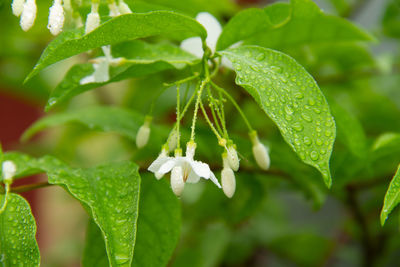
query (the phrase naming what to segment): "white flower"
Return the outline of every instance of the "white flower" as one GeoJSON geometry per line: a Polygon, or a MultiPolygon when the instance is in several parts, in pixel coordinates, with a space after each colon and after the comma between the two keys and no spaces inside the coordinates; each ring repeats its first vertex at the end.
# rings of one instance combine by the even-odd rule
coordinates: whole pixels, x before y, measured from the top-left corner
{"type": "Polygon", "coordinates": [[[91,11],[87,16],[85,28],[85,34],[87,34],[91,32],[97,28],[100,24],[100,17],[98,11],[98,3],[92,3],[91,11]]]}
{"type": "MultiPolygon", "coordinates": [[[[213,173],[209,168],[208,164],[198,161],[193,160],[194,156],[196,144],[190,141],[187,145],[186,154],[184,157],[179,155],[172,157],[159,157],[149,166],[148,170],[154,173],[165,174],[171,171],[176,167],[181,167],[182,175],[184,182],[192,183],[196,183],[201,179],[199,178],[209,179],[221,189],[221,186],[213,173]]],[[[175,169],[175,177],[177,174],[179,169],[175,169]]]]}
{"type": "Polygon", "coordinates": [[[64,23],[64,12],[63,8],[61,4],[61,0],[54,0],[53,6],[50,8],[49,13],[48,28],[53,35],[57,35],[62,31],[64,23]]]}
{"type": "Polygon", "coordinates": [[[28,31],[33,25],[36,18],[37,7],[36,6],[35,0],[26,0],[26,1],[23,6],[23,11],[22,11],[20,23],[21,27],[24,31],[28,31]]]}
{"type": "MultiPolygon", "coordinates": [[[[206,44],[211,50],[213,54],[216,50],[216,45],[219,37],[222,31],[222,27],[218,21],[214,16],[207,12],[201,12],[196,16],[196,20],[203,25],[207,32],[206,44]]],[[[202,57],[204,52],[202,46],[202,42],[200,37],[192,37],[187,39],[186,39],[181,43],[180,47],[184,50],[200,58],[202,57]]],[[[224,66],[228,68],[233,69],[232,65],[230,61],[223,57],[221,63],[224,66]]]]}
{"type": "Polygon", "coordinates": [[[3,162],[2,166],[3,180],[5,184],[11,184],[12,180],[16,173],[16,166],[14,162],[9,160],[3,162]]]}
{"type": "Polygon", "coordinates": [[[234,195],[236,187],[236,182],[234,173],[230,166],[228,156],[225,152],[223,155],[223,169],[221,172],[221,178],[222,188],[225,195],[229,198],[230,198],[234,195]]]}
{"type": "Polygon", "coordinates": [[[269,155],[268,150],[259,140],[256,132],[254,131],[250,133],[250,137],[253,145],[252,149],[254,157],[259,167],[264,170],[268,170],[270,165],[270,159],[269,155]]]}
{"type": "MultiPolygon", "coordinates": [[[[157,160],[161,161],[163,159],[168,157],[168,151],[167,149],[163,147],[161,152],[159,156],[157,157],[156,162],[157,160]]],[[[155,172],[155,176],[158,180],[161,179],[164,175],[163,173],[155,172]]]]}
{"type": "Polygon", "coordinates": [[[181,166],[174,166],[176,167],[172,168],[171,175],[171,187],[173,191],[176,196],[180,196],[181,195],[184,188],[184,184],[183,171],[181,166]]]}
{"type": "MultiPolygon", "coordinates": [[[[216,18],[209,13],[205,12],[201,12],[196,16],[196,20],[203,25],[207,32],[207,36],[206,41],[207,45],[212,51],[214,53],[216,48],[216,44],[219,37],[222,31],[222,27],[216,18]]],[[[180,45],[182,49],[200,58],[203,56],[202,42],[200,37],[193,37],[185,40],[180,45]]]]}
{"type": "Polygon", "coordinates": [[[111,65],[113,66],[118,65],[122,62],[122,58],[113,58],[111,54],[111,47],[109,46],[103,46],[102,49],[105,56],[103,57],[99,57],[95,59],[93,59],[94,65],[93,63],[94,71],[92,74],[81,79],[80,82],[81,85],[89,83],[100,83],[105,82],[109,80],[109,66],[111,65]]]}
{"type": "Polygon", "coordinates": [[[109,15],[111,17],[115,17],[120,15],[120,12],[115,2],[115,1],[113,2],[108,4],[109,10],[110,10],[109,15]]]}
{"type": "Polygon", "coordinates": [[[24,4],[25,0],[13,0],[12,3],[12,11],[15,16],[19,17],[23,11],[24,4]]]}
{"type": "Polygon", "coordinates": [[[121,14],[128,14],[132,13],[132,12],[128,5],[122,0],[120,0],[119,3],[118,7],[121,14]]]}

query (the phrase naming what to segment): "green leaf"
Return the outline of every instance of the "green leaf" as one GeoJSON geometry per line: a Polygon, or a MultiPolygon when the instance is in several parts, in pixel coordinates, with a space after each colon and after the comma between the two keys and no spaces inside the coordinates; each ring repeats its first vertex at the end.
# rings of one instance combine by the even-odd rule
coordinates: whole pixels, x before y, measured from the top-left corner
{"type": "Polygon", "coordinates": [[[367,155],[368,146],[365,134],[361,124],[356,117],[355,117],[345,109],[336,102],[332,100],[330,104],[331,109],[334,116],[338,131],[338,139],[342,141],[352,153],[356,156],[360,158],[365,158],[367,155]]]}
{"type": "Polygon", "coordinates": [[[294,59],[280,52],[265,48],[254,46],[243,46],[238,48],[225,50],[220,53],[231,61],[237,74],[236,83],[246,89],[271,119],[277,124],[285,140],[289,144],[305,163],[317,168],[321,173],[327,186],[331,186],[331,176],[329,168],[329,161],[336,133],[335,123],[326,100],[315,81],[294,59]]]}
{"type": "Polygon", "coordinates": [[[83,28],[62,33],[47,46],[35,67],[25,80],[26,82],[47,66],[67,58],[98,47],[115,44],[130,40],[158,35],[163,35],[170,38],[181,39],[193,36],[199,36],[204,40],[207,35],[206,30],[195,20],[187,16],[177,13],[169,11],[154,11],[146,13],[135,13],[118,16],[104,23],[91,33],[85,35],[83,28]]]}
{"type": "MultiPolygon", "coordinates": [[[[179,238],[180,228],[180,202],[172,192],[165,180],[158,181],[151,175],[147,175],[142,181],[141,188],[140,207],[137,230],[137,235],[132,266],[166,266],[171,257],[179,238]]],[[[104,244],[97,226],[93,222],[89,222],[87,232],[85,249],[82,262],[84,266],[108,266],[105,250],[104,244]]]]}
{"type": "Polygon", "coordinates": [[[100,230],[93,220],[89,220],[88,223],[86,232],[85,245],[82,260],[82,266],[85,267],[85,266],[90,267],[94,266],[99,267],[105,267],[109,266],[106,250],[103,238],[100,230]]]}
{"type": "Polygon", "coordinates": [[[392,37],[399,38],[400,38],[400,1],[398,0],[390,0],[392,1],[388,1],[388,3],[382,19],[383,29],[385,34],[392,37]]]}
{"type": "Polygon", "coordinates": [[[94,71],[92,64],[78,64],[73,66],[68,72],[65,77],[55,89],[51,93],[46,106],[46,111],[55,106],[66,101],[71,98],[86,91],[114,82],[129,78],[144,76],[172,68],[179,68],[196,63],[200,60],[192,55],[171,44],[148,44],[145,42],[137,40],[123,43],[112,47],[112,54],[114,58],[124,57],[122,63],[118,66],[110,66],[109,72],[111,77],[107,82],[80,84],[80,81],[85,77],[92,74],[94,71]]]}
{"type": "MultiPolygon", "coordinates": [[[[3,266],[40,266],[40,252],[35,238],[36,232],[36,227],[35,220],[31,212],[30,206],[26,200],[17,194],[10,193],[7,197],[8,201],[6,208],[0,215],[0,264],[3,266]]],[[[0,194],[1,202],[1,206],[5,196],[0,194]]]]}
{"type": "Polygon", "coordinates": [[[387,191],[385,196],[384,203],[381,213],[380,219],[381,221],[381,225],[383,226],[388,216],[391,212],[400,202],[400,166],[399,164],[397,171],[392,180],[387,191]]]}
{"type": "Polygon", "coordinates": [[[153,175],[147,175],[142,181],[140,201],[140,208],[137,231],[137,236],[135,248],[135,252],[132,266],[155,266],[167,266],[167,265],[178,242],[180,234],[181,215],[180,214],[180,202],[172,192],[169,185],[165,180],[157,181],[153,175]]]}
{"type": "Polygon", "coordinates": [[[90,107],[79,110],[51,115],[43,118],[34,123],[31,127],[26,130],[22,137],[22,140],[26,140],[38,132],[46,128],[61,125],[67,123],[79,123],[91,129],[109,132],[115,132],[134,141],[139,128],[144,123],[144,117],[131,110],[114,107],[109,107],[93,106],[95,107],[90,107]]]}
{"type": "Polygon", "coordinates": [[[130,266],[132,259],[135,242],[138,213],[139,193],[140,177],[138,173],[138,166],[131,162],[110,163],[87,169],[72,168],[57,159],[53,157],[47,156],[37,159],[31,158],[25,155],[13,153],[14,159],[20,155],[24,160],[16,160],[17,170],[21,169],[39,172],[38,170],[48,173],[48,183],[62,186],[74,197],[79,200],[101,230],[104,239],[110,266],[130,266]]]}
{"type": "Polygon", "coordinates": [[[237,14],[225,27],[218,41],[217,50],[222,50],[239,41],[243,40],[245,44],[256,44],[262,46],[281,50],[291,46],[298,46],[304,44],[323,42],[364,41],[374,40],[370,35],[347,20],[335,16],[324,14],[314,2],[310,0],[292,0],[289,4],[279,3],[271,5],[263,10],[245,10],[237,14]]]}

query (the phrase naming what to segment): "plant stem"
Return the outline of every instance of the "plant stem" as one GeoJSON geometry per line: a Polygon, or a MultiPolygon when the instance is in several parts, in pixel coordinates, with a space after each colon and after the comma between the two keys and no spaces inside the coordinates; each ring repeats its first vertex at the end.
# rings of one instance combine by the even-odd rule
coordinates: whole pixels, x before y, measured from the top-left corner
{"type": "Polygon", "coordinates": [[[204,107],[201,101],[199,102],[200,106],[205,118],[211,129],[218,139],[219,141],[221,138],[221,137],[218,132],[215,128],[212,123],[208,117],[208,116],[204,107]]]}
{"type": "Polygon", "coordinates": [[[210,82],[214,88],[215,88],[226,96],[232,103],[238,111],[241,116],[243,119],[245,123],[249,130],[249,131],[253,131],[253,129],[250,124],[243,112],[239,106],[233,98],[222,88],[217,85],[212,81],[210,81],[210,82]]]}

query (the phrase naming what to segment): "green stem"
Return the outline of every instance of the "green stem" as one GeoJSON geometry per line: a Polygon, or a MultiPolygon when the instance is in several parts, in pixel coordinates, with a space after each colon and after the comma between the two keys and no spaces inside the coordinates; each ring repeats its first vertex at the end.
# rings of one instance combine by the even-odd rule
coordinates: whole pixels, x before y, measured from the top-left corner
{"type": "Polygon", "coordinates": [[[195,105],[194,113],[192,122],[191,131],[191,136],[190,140],[193,141],[194,141],[195,130],[195,126],[197,117],[198,110],[199,108],[199,104],[201,100],[201,98],[202,92],[204,88],[207,83],[207,80],[202,80],[199,88],[197,91],[197,99],[195,105]]]}
{"type": "Polygon", "coordinates": [[[177,105],[176,109],[177,117],[176,123],[177,127],[177,148],[180,149],[180,85],[177,85],[177,105]]]}
{"type": "Polygon", "coordinates": [[[201,101],[200,102],[199,104],[205,118],[211,129],[214,133],[218,139],[219,141],[221,138],[221,137],[217,131],[208,117],[208,116],[204,107],[201,101]]]}
{"type": "Polygon", "coordinates": [[[8,196],[10,189],[10,184],[6,183],[5,185],[5,189],[4,200],[2,207],[0,209],[0,214],[5,211],[8,201],[8,196]]]}
{"type": "Polygon", "coordinates": [[[245,123],[249,130],[249,131],[253,131],[253,129],[250,124],[243,112],[235,100],[222,88],[217,85],[212,81],[210,81],[210,82],[214,88],[215,88],[225,95],[232,103],[238,111],[241,116],[243,119],[245,123]]]}

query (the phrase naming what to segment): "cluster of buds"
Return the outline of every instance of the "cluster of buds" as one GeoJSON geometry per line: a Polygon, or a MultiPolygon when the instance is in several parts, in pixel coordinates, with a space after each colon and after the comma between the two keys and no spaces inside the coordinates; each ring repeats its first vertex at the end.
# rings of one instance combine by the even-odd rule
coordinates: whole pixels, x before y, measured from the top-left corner
{"type": "MultiPolygon", "coordinates": [[[[50,7],[47,27],[53,35],[57,35],[63,30],[66,12],[69,14],[74,14],[75,25],[78,27],[82,27],[82,22],[78,13],[73,11],[70,0],[54,0],[53,5],[50,7]]],[[[21,27],[24,31],[28,31],[34,24],[37,12],[37,8],[35,0],[13,0],[12,5],[12,11],[14,15],[18,17],[21,16],[20,23],[21,27]]],[[[86,34],[97,28],[100,24],[100,16],[98,12],[99,4],[99,0],[92,0],[91,11],[87,16],[85,30],[86,34]]],[[[108,3],[109,11],[110,9],[109,16],[113,17],[125,14],[133,13],[128,6],[123,0],[119,0],[118,4],[113,0],[108,3]]]]}

